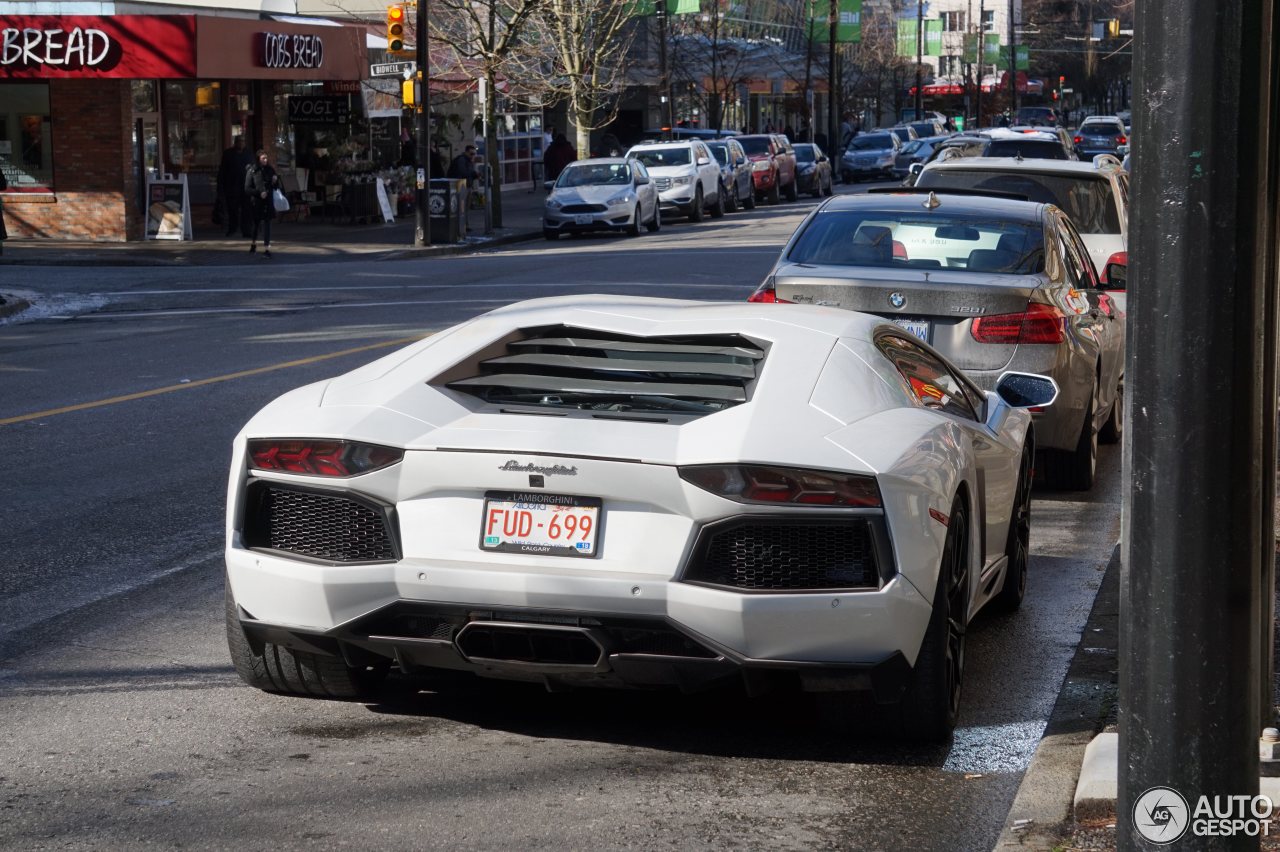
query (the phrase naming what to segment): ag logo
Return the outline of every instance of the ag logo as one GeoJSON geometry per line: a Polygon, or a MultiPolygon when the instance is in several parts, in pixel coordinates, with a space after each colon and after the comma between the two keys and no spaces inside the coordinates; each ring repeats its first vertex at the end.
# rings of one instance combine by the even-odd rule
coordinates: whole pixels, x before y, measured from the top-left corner
{"type": "Polygon", "coordinates": [[[1186,833],[1189,823],[1189,809],[1185,798],[1175,790],[1163,786],[1150,788],[1140,796],[1134,805],[1132,817],[1134,825],[1142,836],[1149,841],[1161,845],[1168,844],[1178,840],[1186,833]]]}
{"type": "Polygon", "coordinates": [[[900,292],[894,292],[889,295],[888,300],[892,307],[897,308],[902,308],[906,303],[906,297],[900,292]]]}
{"type": "Polygon", "coordinates": [[[429,212],[434,215],[444,214],[446,202],[442,194],[432,194],[429,199],[429,212]]]}

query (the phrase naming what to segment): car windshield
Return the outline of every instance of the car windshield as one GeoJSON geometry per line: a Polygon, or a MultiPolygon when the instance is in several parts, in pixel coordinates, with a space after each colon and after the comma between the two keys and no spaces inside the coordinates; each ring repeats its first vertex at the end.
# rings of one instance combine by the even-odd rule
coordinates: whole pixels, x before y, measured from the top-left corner
{"type": "Polygon", "coordinates": [[[569,165],[561,174],[556,183],[557,188],[576,187],[598,185],[629,185],[631,178],[630,164],[625,163],[569,165]]]}
{"type": "Polygon", "coordinates": [[[770,153],[768,140],[764,138],[744,138],[739,140],[747,155],[766,155],[770,153]]]}
{"type": "Polygon", "coordinates": [[[801,144],[794,147],[795,154],[797,162],[802,163],[810,163],[815,162],[816,158],[813,148],[809,145],[801,144]]]}
{"type": "Polygon", "coordinates": [[[881,150],[888,149],[893,147],[892,137],[887,133],[860,136],[850,142],[849,149],[860,151],[869,150],[881,150]]]}
{"type": "Polygon", "coordinates": [[[902,147],[899,153],[903,155],[908,155],[915,154],[922,147],[923,143],[921,140],[912,140],[902,147]]]}
{"type": "Polygon", "coordinates": [[[790,261],[802,264],[860,267],[944,269],[990,273],[1030,274],[1042,271],[1044,261],[1043,230],[1040,223],[930,212],[828,210],[815,215],[787,256],[790,261]]]}
{"type": "Polygon", "coordinates": [[[1066,150],[1062,144],[1056,141],[1025,139],[1017,140],[999,140],[991,142],[985,155],[989,157],[1021,157],[1025,159],[1068,159],[1066,150]]]}
{"type": "Polygon", "coordinates": [[[687,165],[691,164],[690,148],[681,146],[673,147],[653,148],[633,151],[630,156],[638,160],[648,168],[687,165]]]}
{"type": "Polygon", "coordinates": [[[728,154],[727,145],[722,143],[720,144],[711,143],[707,145],[710,150],[717,161],[722,166],[728,164],[728,154]]]}
{"type": "Polygon", "coordinates": [[[964,189],[983,189],[1024,195],[1031,201],[1054,204],[1067,213],[1081,234],[1119,234],[1121,230],[1119,216],[1109,180],[1103,176],[1090,174],[1078,176],[1026,173],[1015,174],[965,169],[940,168],[923,172],[917,181],[916,187],[942,187],[964,189]]]}

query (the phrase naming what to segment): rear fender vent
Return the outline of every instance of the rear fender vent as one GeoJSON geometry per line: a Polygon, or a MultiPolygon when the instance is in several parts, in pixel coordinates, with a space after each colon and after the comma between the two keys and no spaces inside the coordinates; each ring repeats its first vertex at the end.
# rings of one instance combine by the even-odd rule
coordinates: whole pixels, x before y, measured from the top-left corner
{"type": "Polygon", "coordinates": [[[670,415],[702,416],[749,401],[766,354],[765,347],[741,335],[693,335],[674,337],[638,337],[560,326],[524,330],[523,337],[507,341],[505,352],[487,357],[475,364],[475,374],[448,379],[445,386],[493,404],[574,409],[596,412],[660,412],[670,415]]]}

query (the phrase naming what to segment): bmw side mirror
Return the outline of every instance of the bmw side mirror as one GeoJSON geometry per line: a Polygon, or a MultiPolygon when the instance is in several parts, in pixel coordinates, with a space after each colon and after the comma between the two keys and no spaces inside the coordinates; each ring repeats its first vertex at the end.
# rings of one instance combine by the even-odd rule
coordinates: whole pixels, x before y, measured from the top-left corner
{"type": "Polygon", "coordinates": [[[1101,289],[1112,291],[1125,291],[1127,287],[1127,264],[1113,262],[1107,264],[1104,270],[1104,275],[1101,289]]]}
{"type": "Polygon", "coordinates": [[[995,391],[1006,404],[1014,408],[1044,408],[1052,404],[1058,396],[1059,388],[1055,380],[1049,376],[1011,371],[1003,373],[995,385],[995,391]]]}

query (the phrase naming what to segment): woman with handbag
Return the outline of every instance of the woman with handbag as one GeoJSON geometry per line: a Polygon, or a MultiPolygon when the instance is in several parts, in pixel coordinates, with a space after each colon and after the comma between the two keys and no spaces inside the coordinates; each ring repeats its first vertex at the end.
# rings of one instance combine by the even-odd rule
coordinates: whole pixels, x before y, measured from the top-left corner
{"type": "Polygon", "coordinates": [[[260,225],[263,233],[264,256],[270,259],[271,225],[277,211],[277,195],[288,210],[288,203],[280,189],[280,182],[276,172],[269,162],[268,156],[265,150],[258,150],[256,162],[246,170],[245,181],[245,192],[251,202],[254,216],[253,233],[249,252],[256,253],[256,243],[260,225]]]}

